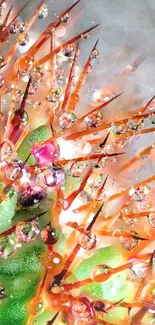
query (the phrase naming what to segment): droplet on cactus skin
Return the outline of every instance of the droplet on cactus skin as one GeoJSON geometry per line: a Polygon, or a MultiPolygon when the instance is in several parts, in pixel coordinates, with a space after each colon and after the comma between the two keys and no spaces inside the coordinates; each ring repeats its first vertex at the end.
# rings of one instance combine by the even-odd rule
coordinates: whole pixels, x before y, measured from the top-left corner
{"type": "Polygon", "coordinates": [[[95,248],[97,240],[96,237],[96,235],[90,232],[85,234],[80,234],[79,242],[82,248],[86,250],[90,250],[94,248],[95,248]]]}
{"type": "Polygon", "coordinates": [[[4,258],[6,259],[11,257],[16,253],[18,249],[17,244],[17,239],[15,235],[16,234],[12,234],[9,236],[0,237],[0,258],[4,258]]]}
{"type": "Polygon", "coordinates": [[[37,145],[33,146],[32,151],[32,153],[39,164],[43,164],[50,163],[54,162],[59,156],[59,151],[58,146],[56,149],[54,142],[52,141],[49,142],[43,145],[37,145]]]}
{"type": "Polygon", "coordinates": [[[34,221],[30,221],[32,222],[21,222],[17,224],[16,229],[16,234],[18,238],[21,242],[24,242],[29,243],[35,240],[38,236],[40,232],[40,230],[36,222],[34,221]]]}
{"type": "Polygon", "coordinates": [[[75,114],[74,113],[66,112],[64,113],[63,113],[59,119],[59,124],[62,129],[68,128],[72,126],[77,120],[77,118],[75,114]]]}
{"type": "Polygon", "coordinates": [[[44,244],[48,245],[52,245],[56,244],[59,238],[58,232],[55,228],[51,228],[50,224],[48,224],[41,232],[41,238],[44,243],[44,244]]]}

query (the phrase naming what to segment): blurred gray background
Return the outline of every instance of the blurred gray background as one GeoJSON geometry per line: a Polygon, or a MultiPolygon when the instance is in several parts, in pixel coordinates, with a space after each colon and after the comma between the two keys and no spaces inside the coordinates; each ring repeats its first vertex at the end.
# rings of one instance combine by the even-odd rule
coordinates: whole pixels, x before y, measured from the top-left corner
{"type": "MultiPolygon", "coordinates": [[[[83,0],[73,9],[72,13],[73,19],[68,23],[72,28],[67,28],[67,32],[63,40],[71,37],[82,30],[92,26],[93,24],[100,23],[100,26],[92,32],[91,38],[85,45],[82,59],[85,60],[96,38],[100,37],[99,45],[100,55],[100,61],[92,73],[92,78],[98,79],[97,84],[104,86],[110,78],[122,72],[126,66],[130,64],[141,55],[149,55],[146,59],[140,66],[133,79],[131,84],[127,91],[130,93],[130,87],[133,96],[133,82],[136,87],[136,95],[139,95],[141,100],[151,97],[155,92],[155,72],[154,74],[155,50],[154,46],[155,40],[155,0],[83,0]]],[[[44,2],[47,4],[49,13],[47,19],[38,20],[34,23],[29,34],[34,40],[40,32],[44,30],[46,25],[53,20],[75,1],[73,0],[48,0],[44,2]]],[[[38,4],[40,0],[31,0],[29,5],[22,14],[23,20],[28,20],[38,4]]],[[[19,9],[26,2],[22,0],[14,0],[15,7],[19,9]]]]}

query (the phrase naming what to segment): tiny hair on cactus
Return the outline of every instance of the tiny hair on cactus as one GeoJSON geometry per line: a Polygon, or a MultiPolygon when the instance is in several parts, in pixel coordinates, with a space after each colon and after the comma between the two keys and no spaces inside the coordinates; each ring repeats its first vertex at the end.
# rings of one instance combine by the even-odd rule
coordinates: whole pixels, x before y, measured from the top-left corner
{"type": "Polygon", "coordinates": [[[132,147],[138,140],[155,132],[155,95],[145,98],[145,102],[129,107],[117,114],[118,108],[126,103],[126,86],[130,77],[136,73],[148,56],[142,53],[119,73],[119,88],[113,81],[102,88],[94,97],[90,96],[88,104],[82,102],[88,92],[81,93],[85,83],[90,81],[90,77],[100,59],[98,47],[101,41],[97,35],[100,27],[98,23],[83,29],[71,37],[69,35],[74,23],[74,14],[82,4],[82,0],[75,1],[44,28],[42,32],[34,39],[30,38],[31,32],[36,21],[49,17],[49,7],[44,0],[38,1],[34,13],[28,0],[17,10],[14,1],[0,0],[0,43],[2,49],[0,55],[0,325],[79,325],[118,324],[123,325],[154,324],[155,306],[154,251],[155,221],[154,193],[155,189],[155,174],[150,171],[151,159],[154,153],[155,142],[141,148],[132,155],[132,147]],[[81,59],[85,49],[84,45],[92,34],[96,38],[83,64],[81,59]],[[26,22],[21,19],[28,6],[31,13],[26,22]],[[148,172],[139,174],[145,159],[148,172]]]}

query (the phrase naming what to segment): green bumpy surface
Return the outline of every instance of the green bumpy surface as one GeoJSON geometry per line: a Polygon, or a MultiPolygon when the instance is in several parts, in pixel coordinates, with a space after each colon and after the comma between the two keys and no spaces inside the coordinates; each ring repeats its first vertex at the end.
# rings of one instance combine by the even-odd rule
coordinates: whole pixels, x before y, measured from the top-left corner
{"type": "Polygon", "coordinates": [[[41,278],[41,275],[43,271],[43,266],[41,263],[41,257],[44,252],[44,248],[42,244],[37,242],[25,245],[12,257],[8,259],[0,259],[0,283],[5,289],[5,293],[7,297],[4,299],[0,305],[0,325],[25,325],[28,314],[28,303],[30,299],[34,296],[36,292],[37,286],[41,278]]]}

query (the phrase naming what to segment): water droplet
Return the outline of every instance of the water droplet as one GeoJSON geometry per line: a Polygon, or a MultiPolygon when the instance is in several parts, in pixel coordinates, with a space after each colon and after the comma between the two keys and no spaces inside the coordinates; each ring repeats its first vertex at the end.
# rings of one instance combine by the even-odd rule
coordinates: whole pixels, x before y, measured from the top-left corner
{"type": "Polygon", "coordinates": [[[35,221],[27,222],[23,222],[25,221],[18,223],[16,227],[16,234],[19,240],[23,242],[27,242],[28,243],[34,241],[38,236],[40,231],[38,226],[36,222],[35,221]]]}
{"type": "Polygon", "coordinates": [[[97,240],[96,235],[90,232],[89,233],[83,234],[80,235],[79,242],[82,248],[86,250],[90,250],[94,248],[95,248],[97,240]]]}
{"type": "Polygon", "coordinates": [[[38,325],[39,323],[39,318],[38,317],[34,317],[32,321],[32,325],[38,325]]]}
{"type": "Polygon", "coordinates": [[[123,216],[123,218],[122,218],[125,223],[126,224],[130,226],[134,226],[137,222],[138,224],[139,218],[138,217],[136,218],[137,217],[133,218],[130,218],[123,216]]]}
{"type": "MultiPolygon", "coordinates": [[[[130,251],[136,248],[139,242],[139,240],[138,239],[125,236],[122,235],[120,238],[120,243],[123,248],[128,251],[130,251]]],[[[132,231],[131,232],[132,235],[138,236],[138,234],[136,232],[132,231]]]]}
{"type": "Polygon", "coordinates": [[[28,105],[32,105],[33,104],[33,100],[28,98],[26,101],[27,106],[28,105]]]}
{"type": "Polygon", "coordinates": [[[43,145],[39,144],[34,145],[32,148],[32,152],[35,158],[39,164],[43,164],[51,162],[54,162],[57,158],[58,160],[59,154],[59,148],[57,147],[56,149],[55,144],[51,139],[51,141],[43,145]]]}
{"type": "Polygon", "coordinates": [[[17,59],[14,65],[14,69],[17,74],[20,70],[20,72],[23,77],[29,77],[33,66],[34,64],[34,58],[30,56],[26,55],[23,56],[17,59]]]}
{"type": "Polygon", "coordinates": [[[93,270],[91,276],[92,280],[95,280],[93,281],[98,282],[102,281],[103,277],[104,274],[104,280],[108,279],[110,277],[112,270],[110,266],[104,264],[102,265],[97,265],[93,270]]]}
{"type": "Polygon", "coordinates": [[[8,258],[14,255],[16,252],[18,248],[17,249],[16,243],[17,243],[15,234],[13,234],[9,236],[0,237],[0,257],[3,258],[8,258]]]}
{"type": "MultiPolygon", "coordinates": [[[[4,171],[3,171],[8,180],[8,183],[10,183],[10,180],[13,181],[16,179],[20,179],[22,175],[22,162],[19,160],[15,160],[10,162],[8,162],[10,161],[6,162],[6,165],[4,171]]],[[[6,183],[6,178],[5,181],[6,183]]]]}
{"type": "Polygon", "coordinates": [[[70,175],[74,177],[79,177],[83,176],[84,173],[88,167],[88,164],[89,163],[80,161],[78,162],[68,164],[70,165],[68,166],[70,175]]]}
{"type": "Polygon", "coordinates": [[[105,305],[102,301],[94,301],[93,303],[93,307],[97,312],[104,311],[105,305]]]}
{"type": "Polygon", "coordinates": [[[61,18],[61,22],[66,23],[68,23],[70,21],[71,17],[72,16],[68,13],[67,13],[62,17],[61,18]]]}
{"type": "Polygon", "coordinates": [[[3,15],[5,11],[6,5],[6,1],[5,1],[1,4],[0,5],[0,17],[3,16],[3,15]]]}
{"type": "Polygon", "coordinates": [[[20,191],[19,199],[18,203],[23,207],[30,207],[39,202],[47,197],[47,193],[43,189],[38,186],[29,185],[25,187],[24,190],[20,191]]]}
{"type": "Polygon", "coordinates": [[[20,125],[24,126],[28,124],[28,119],[29,121],[28,115],[26,111],[21,111],[20,109],[16,111],[15,111],[12,116],[11,121],[12,126],[16,126],[15,127],[20,125]]]}
{"type": "Polygon", "coordinates": [[[142,120],[132,119],[130,119],[126,124],[127,128],[129,131],[134,130],[140,130],[142,128],[143,122],[142,120]]]}
{"type": "Polygon", "coordinates": [[[146,263],[138,263],[134,265],[131,267],[131,269],[135,275],[141,278],[144,278],[145,277],[147,272],[147,268],[145,264],[146,263]]]}
{"type": "Polygon", "coordinates": [[[68,128],[72,126],[77,120],[77,118],[75,114],[71,112],[66,112],[62,114],[59,119],[59,124],[62,129],[68,128]]]}
{"type": "Polygon", "coordinates": [[[151,188],[147,185],[141,185],[135,192],[132,198],[133,200],[138,202],[142,202],[146,201],[149,197],[151,193],[151,188]]]}
{"type": "Polygon", "coordinates": [[[37,89],[37,84],[33,82],[31,82],[28,90],[28,94],[33,95],[36,93],[37,89]]]}
{"type": "Polygon", "coordinates": [[[63,259],[61,255],[59,253],[55,252],[52,251],[48,256],[45,263],[46,263],[46,267],[51,270],[53,275],[54,275],[58,274],[63,267],[63,259]]]}
{"type": "Polygon", "coordinates": [[[44,306],[42,300],[40,296],[36,296],[30,301],[29,308],[29,313],[33,315],[38,315],[42,314],[44,310],[44,306]]]}
{"type": "Polygon", "coordinates": [[[29,37],[28,34],[25,34],[23,38],[21,40],[19,44],[22,46],[26,46],[27,45],[29,41],[29,37]]]}
{"type": "Polygon", "coordinates": [[[91,59],[92,61],[96,61],[98,59],[99,55],[99,51],[96,49],[94,49],[91,54],[91,59]]]}
{"type": "Polygon", "coordinates": [[[41,83],[42,79],[44,75],[44,74],[41,67],[35,66],[33,69],[32,73],[31,74],[32,82],[35,83],[41,83]]]}
{"type": "Polygon", "coordinates": [[[149,119],[152,124],[155,124],[155,114],[153,113],[149,115],[149,119]]]}
{"type": "Polygon", "coordinates": [[[27,22],[22,22],[20,23],[19,32],[22,33],[25,31],[26,23],[27,22]]]}
{"type": "Polygon", "coordinates": [[[61,86],[62,85],[64,84],[65,80],[64,76],[64,72],[62,68],[58,66],[55,71],[55,75],[57,82],[57,84],[61,86]]]}
{"type": "Polygon", "coordinates": [[[4,62],[5,58],[1,55],[0,56],[0,66],[2,66],[4,62]]]}
{"type": "Polygon", "coordinates": [[[102,112],[95,112],[85,117],[85,121],[88,126],[91,127],[99,127],[103,121],[103,116],[102,112]]]}
{"type": "Polygon", "coordinates": [[[41,102],[35,102],[33,106],[36,111],[38,111],[41,107],[41,102]]]}
{"type": "Polygon", "coordinates": [[[20,90],[16,90],[15,93],[12,98],[16,103],[20,103],[22,101],[24,94],[24,92],[20,90]]]}
{"type": "Polygon", "coordinates": [[[52,229],[49,223],[41,232],[41,236],[42,240],[44,243],[44,244],[49,245],[53,245],[58,242],[59,237],[57,229],[53,228],[52,229]]]}
{"type": "Polygon", "coordinates": [[[150,224],[154,229],[155,227],[155,214],[154,213],[150,213],[148,217],[148,220],[150,224]]]}
{"type": "Polygon", "coordinates": [[[68,45],[62,49],[62,54],[68,58],[73,59],[74,58],[75,50],[75,46],[71,44],[68,45]]]}
{"type": "Polygon", "coordinates": [[[111,127],[111,131],[115,134],[120,135],[126,132],[127,129],[125,124],[123,123],[120,124],[116,123],[112,123],[110,129],[111,127]]]}
{"type": "Polygon", "coordinates": [[[12,159],[14,152],[14,144],[9,140],[5,140],[1,145],[1,153],[0,151],[1,156],[1,160],[5,160],[5,162],[7,158],[7,160],[12,159]]]}
{"type": "Polygon", "coordinates": [[[5,290],[3,286],[1,284],[0,287],[0,301],[6,297],[5,292],[5,290]]]}
{"type": "Polygon", "coordinates": [[[81,34],[81,38],[87,40],[90,36],[90,34],[88,33],[84,33],[86,34],[81,34]]]}
{"type": "MultiPolygon", "coordinates": [[[[107,166],[107,165],[110,161],[111,160],[107,157],[103,158],[102,158],[97,161],[98,160],[90,160],[90,165],[93,166],[93,167],[98,169],[99,168],[103,168],[107,166]]],[[[103,154],[103,151],[102,152],[103,154]]]]}
{"type": "Polygon", "coordinates": [[[90,63],[87,67],[87,72],[88,74],[92,72],[92,67],[90,63]]]}
{"type": "Polygon", "coordinates": [[[40,9],[39,13],[38,14],[38,19],[42,19],[47,17],[48,13],[48,9],[47,5],[44,4],[40,9]]]}
{"type": "Polygon", "coordinates": [[[80,297],[79,299],[75,300],[74,301],[72,304],[72,312],[74,316],[76,319],[77,321],[79,318],[86,319],[87,317],[87,321],[93,314],[93,311],[91,307],[89,299],[85,297],[80,297]]]}
{"type": "Polygon", "coordinates": [[[60,98],[61,92],[62,94],[62,89],[60,87],[56,87],[58,88],[55,88],[48,94],[47,99],[50,103],[56,103],[60,98]]]}
{"type": "Polygon", "coordinates": [[[3,86],[4,82],[3,76],[0,74],[0,88],[3,86]]]}
{"type": "Polygon", "coordinates": [[[19,23],[15,21],[15,22],[12,23],[9,27],[9,33],[12,34],[17,34],[19,32],[20,24],[19,23]]]}
{"type": "Polygon", "coordinates": [[[54,169],[50,168],[46,170],[38,175],[37,180],[38,184],[44,189],[46,190],[47,189],[54,191],[59,187],[63,185],[64,185],[65,179],[65,175],[64,170],[60,168],[61,169],[54,169]]]}

